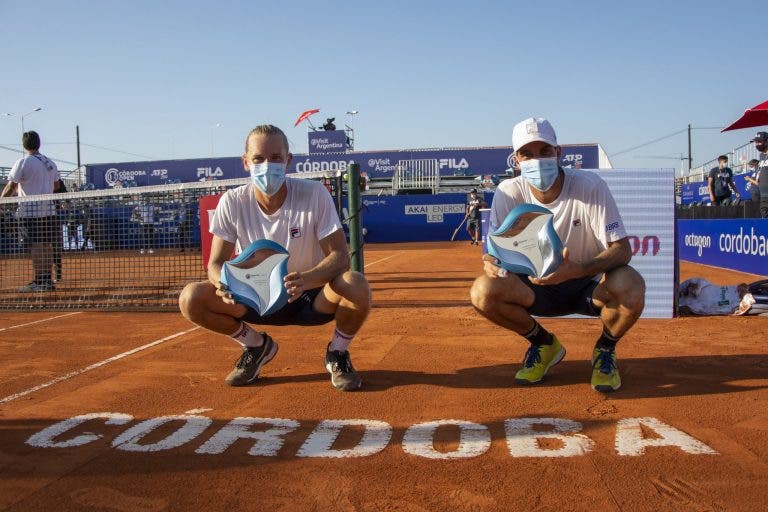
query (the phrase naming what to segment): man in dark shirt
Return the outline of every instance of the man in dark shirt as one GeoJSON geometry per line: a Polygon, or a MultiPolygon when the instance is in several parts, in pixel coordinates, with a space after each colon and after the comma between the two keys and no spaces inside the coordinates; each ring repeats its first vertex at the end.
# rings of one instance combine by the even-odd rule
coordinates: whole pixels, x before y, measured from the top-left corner
{"type": "Polygon", "coordinates": [[[472,189],[468,198],[466,206],[467,226],[467,231],[471,238],[472,245],[479,245],[480,229],[480,224],[481,220],[480,213],[480,209],[488,206],[485,202],[478,194],[476,189],[472,189]]]}
{"type": "Polygon", "coordinates": [[[758,132],[753,140],[756,149],[760,154],[758,168],[759,173],[758,180],[758,186],[760,193],[760,214],[762,218],[768,218],[768,132],[758,132]]]}
{"type": "Polygon", "coordinates": [[[753,202],[759,204],[760,200],[759,181],[759,176],[760,172],[758,168],[759,160],[755,159],[751,159],[747,164],[745,179],[748,184],[748,191],[753,202]]]}
{"type": "Polygon", "coordinates": [[[737,198],[741,198],[732,179],[733,173],[731,169],[726,165],[728,160],[727,155],[720,155],[718,158],[718,166],[710,170],[708,180],[708,185],[711,201],[713,205],[718,205],[729,204],[733,192],[737,198]]]}

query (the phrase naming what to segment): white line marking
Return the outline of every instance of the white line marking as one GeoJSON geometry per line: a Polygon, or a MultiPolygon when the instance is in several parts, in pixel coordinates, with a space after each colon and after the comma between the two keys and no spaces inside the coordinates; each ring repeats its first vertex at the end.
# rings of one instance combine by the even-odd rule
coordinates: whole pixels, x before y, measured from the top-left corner
{"type": "Polygon", "coordinates": [[[206,412],[212,411],[214,409],[210,408],[195,408],[197,409],[192,409],[185,412],[183,414],[189,415],[200,414],[206,412]]]}
{"type": "Polygon", "coordinates": [[[23,327],[49,321],[55,319],[62,318],[82,313],[78,311],[52,317],[38,320],[32,322],[1,328],[0,327],[0,332],[16,328],[23,327]]]}
{"type": "Polygon", "coordinates": [[[48,382],[36,386],[26,390],[6,397],[0,400],[0,404],[8,402],[69,379],[123,358],[173,339],[201,328],[198,325],[192,328],[163,338],[122,353],[99,362],[93,364],[79,370],[74,371],[58,377],[48,382]]]}
{"type": "Polygon", "coordinates": [[[400,254],[400,252],[394,254],[364,265],[364,268],[367,268],[375,264],[386,260],[394,257],[400,254]]]}

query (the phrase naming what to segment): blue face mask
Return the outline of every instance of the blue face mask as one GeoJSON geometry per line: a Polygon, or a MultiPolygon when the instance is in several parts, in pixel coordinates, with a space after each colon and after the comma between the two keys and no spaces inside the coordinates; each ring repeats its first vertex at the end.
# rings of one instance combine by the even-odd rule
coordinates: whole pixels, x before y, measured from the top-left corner
{"type": "Polygon", "coordinates": [[[521,175],[523,179],[537,189],[543,192],[549,190],[557,179],[558,173],[558,162],[556,157],[551,158],[531,159],[520,162],[521,175]]]}
{"type": "Polygon", "coordinates": [[[281,162],[266,162],[258,164],[252,163],[249,168],[251,179],[255,186],[267,196],[271,196],[278,192],[286,178],[285,174],[286,164],[281,162]]]}

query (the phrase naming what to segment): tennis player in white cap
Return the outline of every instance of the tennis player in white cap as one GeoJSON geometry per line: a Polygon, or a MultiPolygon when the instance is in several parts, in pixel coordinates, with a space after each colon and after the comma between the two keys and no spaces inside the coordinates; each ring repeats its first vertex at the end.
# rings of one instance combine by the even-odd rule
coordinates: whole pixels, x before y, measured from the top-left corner
{"type": "Polygon", "coordinates": [[[490,213],[490,232],[499,227],[512,209],[526,203],[542,206],[553,212],[554,227],[564,246],[564,261],[555,271],[539,279],[506,272],[491,255],[484,255],[484,273],[473,282],[471,297],[474,307],[489,320],[519,334],[530,343],[515,379],[519,384],[534,384],[542,381],[550,368],[562,360],[566,352],[558,337],[549,332],[534,319],[533,315],[545,317],[578,314],[599,317],[604,325],[593,350],[591,384],[596,391],[607,392],[618,390],[621,384],[615,351],[617,343],[639,318],[644,308],[645,283],[641,275],[629,265],[632,253],[622,219],[607,185],[597,174],[574,169],[563,169],[559,165],[561,151],[552,125],[545,118],[528,118],[514,126],[512,139],[515,159],[521,170],[520,176],[502,182],[495,193],[490,213]]]}

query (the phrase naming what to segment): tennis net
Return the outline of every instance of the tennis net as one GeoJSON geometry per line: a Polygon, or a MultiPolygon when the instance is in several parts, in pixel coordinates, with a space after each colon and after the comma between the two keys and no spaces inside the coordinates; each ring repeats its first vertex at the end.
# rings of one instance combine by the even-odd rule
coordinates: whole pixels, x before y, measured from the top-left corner
{"type": "MultiPolygon", "coordinates": [[[[25,197],[0,198],[0,310],[81,310],[85,309],[171,311],[178,310],[178,294],[187,283],[207,279],[201,243],[200,198],[216,195],[249,181],[241,179],[79,192],[25,197]]],[[[303,173],[294,177],[325,180],[340,206],[340,179],[330,173],[303,173]]]]}

